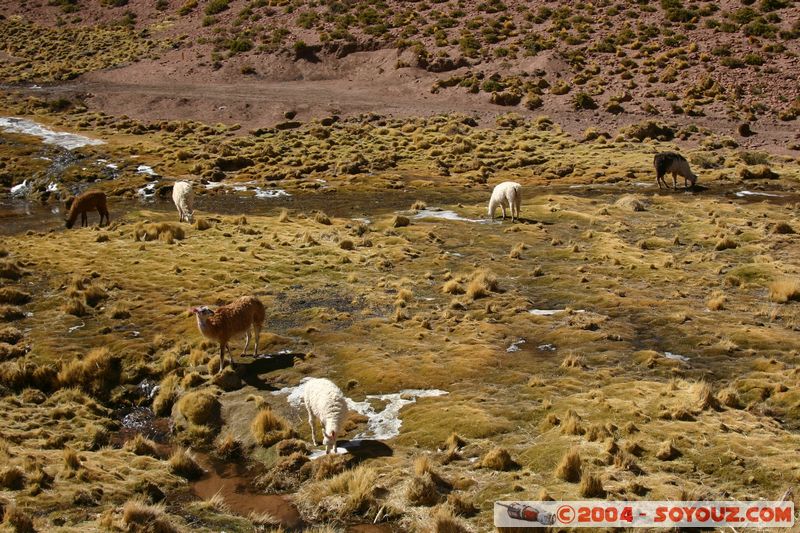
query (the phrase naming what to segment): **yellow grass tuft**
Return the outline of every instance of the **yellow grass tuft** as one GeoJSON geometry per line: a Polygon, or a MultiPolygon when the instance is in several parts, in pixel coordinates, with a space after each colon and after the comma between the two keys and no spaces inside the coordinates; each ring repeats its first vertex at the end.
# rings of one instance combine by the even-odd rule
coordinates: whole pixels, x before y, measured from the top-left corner
{"type": "Polygon", "coordinates": [[[161,380],[158,391],[153,401],[153,412],[158,416],[166,416],[170,414],[173,406],[180,393],[178,376],[174,374],[170,374],[161,380]]]}
{"type": "Polygon", "coordinates": [[[136,498],[126,502],[123,508],[122,517],[122,522],[127,531],[151,531],[155,533],[178,533],[179,529],[174,526],[169,520],[165,513],[163,505],[153,505],[146,503],[142,498],[136,498]]]}
{"type": "Polygon", "coordinates": [[[421,200],[417,200],[411,205],[411,210],[418,211],[423,210],[427,208],[427,206],[425,202],[421,200]]]}
{"type": "Polygon", "coordinates": [[[63,451],[63,455],[64,463],[66,470],[73,471],[77,470],[81,468],[82,464],[78,455],[76,451],[69,447],[65,447],[63,451]]]}
{"type": "Polygon", "coordinates": [[[455,279],[451,279],[446,281],[442,288],[442,292],[448,294],[462,294],[465,292],[461,284],[455,279]]]}
{"type": "Polygon", "coordinates": [[[601,498],[606,496],[606,492],[602,484],[600,477],[592,473],[584,472],[581,476],[579,488],[579,493],[581,497],[590,498],[601,498]]]}
{"type": "Polygon", "coordinates": [[[738,247],[738,243],[729,237],[723,237],[716,243],[714,249],[718,251],[722,251],[730,249],[734,249],[738,247]]]}
{"type": "Polygon", "coordinates": [[[509,453],[506,449],[499,447],[495,447],[484,455],[480,462],[481,467],[499,471],[506,471],[518,468],[519,466],[511,457],[509,453]]]}
{"type": "Polygon", "coordinates": [[[140,222],[135,226],[133,234],[135,241],[147,241],[164,240],[169,243],[175,240],[183,240],[185,236],[184,228],[180,225],[172,222],[148,223],[144,223],[140,222]]]}
{"type": "Polygon", "coordinates": [[[179,447],[172,454],[169,459],[169,468],[171,472],[187,479],[195,479],[200,477],[204,474],[204,470],[197,462],[193,454],[185,448],[179,447]]]}
{"type": "Polygon", "coordinates": [[[155,443],[151,440],[146,438],[140,434],[136,434],[135,437],[127,441],[124,446],[124,449],[138,455],[146,455],[154,457],[158,456],[155,443]]]}
{"type": "Polygon", "coordinates": [[[220,423],[221,415],[221,406],[219,401],[214,395],[207,391],[193,391],[183,395],[178,402],[177,406],[180,413],[191,423],[197,425],[208,425],[215,426],[220,423]]]}
{"type": "Polygon", "coordinates": [[[672,460],[678,457],[680,453],[673,445],[671,441],[665,441],[661,443],[656,451],[655,455],[659,460],[666,461],[672,460]]]}
{"type": "Polygon", "coordinates": [[[25,485],[26,477],[23,470],[16,466],[8,466],[0,470],[0,488],[11,490],[21,490],[25,485]]]}
{"type": "Polygon", "coordinates": [[[496,276],[488,270],[484,269],[480,269],[473,274],[469,282],[466,290],[466,294],[470,299],[475,300],[487,296],[492,292],[498,292],[499,290],[496,276]]]}
{"type": "Polygon", "coordinates": [[[23,305],[31,301],[31,295],[26,292],[18,290],[12,287],[0,287],[0,304],[23,305]]]}
{"type": "Polygon", "coordinates": [[[406,499],[410,505],[419,506],[431,506],[437,504],[442,498],[437,489],[436,484],[430,472],[426,472],[421,475],[416,475],[411,478],[406,488],[405,495],[406,499]]]}
{"type": "Polygon", "coordinates": [[[9,504],[4,510],[2,524],[8,527],[8,530],[17,533],[34,533],[37,531],[30,516],[24,511],[14,504],[9,504]]]}
{"type": "Polygon", "coordinates": [[[286,209],[282,209],[279,214],[278,218],[278,222],[285,223],[290,222],[288,210],[286,209]]]}
{"type": "Polygon", "coordinates": [[[329,217],[323,212],[317,212],[314,217],[314,221],[320,224],[327,225],[331,225],[332,223],[329,217]]]}
{"type": "Polygon", "coordinates": [[[77,387],[95,396],[105,396],[119,383],[122,371],[120,358],[111,354],[108,348],[93,348],[83,359],[75,358],[64,364],[58,373],[57,378],[62,387],[77,387]]]}
{"type": "Polygon", "coordinates": [[[717,393],[716,397],[718,402],[722,405],[727,407],[736,409],[741,408],[741,402],[735,387],[729,386],[722,389],[717,393]]]}
{"type": "Polygon", "coordinates": [[[582,435],[584,431],[581,425],[581,418],[574,410],[570,410],[564,418],[561,424],[561,433],[565,435],[582,435]]]}
{"type": "Polygon", "coordinates": [[[565,481],[575,483],[579,482],[581,478],[581,460],[577,448],[572,448],[563,456],[555,471],[556,477],[565,481]]]}
{"type": "Polygon", "coordinates": [[[262,409],[257,413],[250,426],[251,433],[258,444],[264,447],[268,447],[282,440],[292,438],[294,433],[289,424],[285,419],[275,413],[270,409],[262,409]]]}
{"type": "Polygon", "coordinates": [[[769,300],[778,303],[787,303],[791,301],[800,301],[800,280],[796,279],[784,278],[772,282],[769,286],[769,300]]]}
{"type": "Polygon", "coordinates": [[[713,391],[709,383],[703,381],[695,383],[690,386],[689,391],[692,397],[692,407],[701,410],[718,407],[717,399],[714,396],[713,391]]]}
{"type": "Polygon", "coordinates": [[[523,251],[528,247],[523,243],[516,243],[512,248],[509,254],[509,258],[516,259],[521,259],[523,251]]]}
{"type": "Polygon", "coordinates": [[[716,311],[724,309],[727,299],[725,295],[719,291],[715,291],[707,301],[707,305],[709,310],[716,311]]]}
{"type": "Polygon", "coordinates": [[[432,529],[432,533],[468,533],[470,530],[456,517],[453,514],[450,510],[445,507],[442,507],[436,511],[433,517],[432,529]]]}

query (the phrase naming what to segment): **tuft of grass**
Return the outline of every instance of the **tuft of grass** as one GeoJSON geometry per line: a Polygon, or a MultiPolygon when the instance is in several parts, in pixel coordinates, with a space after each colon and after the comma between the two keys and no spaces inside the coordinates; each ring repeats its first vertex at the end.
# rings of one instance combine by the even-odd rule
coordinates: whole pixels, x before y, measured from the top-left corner
{"type": "Polygon", "coordinates": [[[147,438],[138,433],[135,437],[127,441],[124,446],[124,449],[138,455],[143,455],[157,457],[158,455],[156,448],[155,442],[147,438]]]}
{"type": "Polygon", "coordinates": [[[581,425],[581,419],[574,410],[570,410],[564,418],[561,425],[561,433],[565,435],[581,435],[585,432],[581,425]]]}
{"type": "Polygon", "coordinates": [[[738,243],[729,237],[723,237],[716,243],[714,249],[717,251],[722,251],[730,249],[734,249],[738,247],[738,243]]]}
{"type": "Polygon", "coordinates": [[[63,455],[64,463],[66,470],[71,471],[75,471],[81,468],[82,464],[78,455],[76,451],[73,448],[67,447],[63,451],[63,455]]]}
{"type": "Polygon", "coordinates": [[[729,386],[722,389],[717,393],[716,397],[719,404],[727,407],[736,409],[741,408],[741,402],[735,387],[729,386]]]}
{"type": "Polygon", "coordinates": [[[87,315],[88,311],[84,303],[80,299],[76,298],[69,298],[62,308],[63,312],[77,317],[81,317],[87,315]]]}
{"type": "Polygon", "coordinates": [[[563,456],[555,471],[556,477],[565,481],[575,483],[579,482],[581,478],[581,472],[582,468],[580,456],[577,448],[572,448],[563,456]]]}
{"type": "Polygon", "coordinates": [[[769,286],[769,297],[770,301],[778,303],[787,303],[791,301],[800,301],[800,279],[783,278],[772,282],[769,286]]]}
{"type": "Polygon", "coordinates": [[[14,504],[10,504],[4,508],[3,518],[3,524],[8,527],[10,531],[17,533],[35,533],[36,531],[31,517],[24,511],[14,504]]]}
{"type": "Polygon", "coordinates": [[[323,212],[317,212],[314,217],[314,221],[320,224],[327,225],[331,225],[332,223],[329,217],[323,212]]]}
{"type": "Polygon", "coordinates": [[[633,195],[625,195],[617,200],[614,204],[614,206],[625,210],[636,212],[641,212],[646,211],[645,205],[641,199],[633,195]]]}
{"type": "Polygon", "coordinates": [[[285,223],[290,222],[288,210],[286,209],[282,209],[278,217],[278,222],[285,223]]]}
{"type": "Polygon", "coordinates": [[[606,496],[606,492],[604,488],[600,477],[592,473],[584,472],[581,476],[579,488],[579,493],[581,497],[592,498],[602,498],[606,496]]]}
{"type": "Polygon", "coordinates": [[[202,425],[215,426],[219,424],[221,419],[221,405],[218,399],[214,395],[207,391],[193,391],[183,395],[178,402],[177,406],[179,411],[191,424],[198,425],[202,425]]]}
{"type": "Polygon", "coordinates": [[[509,254],[509,258],[516,259],[522,259],[522,252],[528,247],[523,243],[516,243],[512,248],[509,254]]]}
{"type": "Polygon", "coordinates": [[[231,460],[240,458],[244,455],[244,451],[242,447],[242,443],[231,433],[225,433],[216,440],[214,444],[214,452],[217,457],[224,460],[231,460]]]}
{"type": "Polygon", "coordinates": [[[461,284],[455,279],[451,279],[446,281],[442,288],[442,292],[448,294],[463,294],[465,291],[461,284]]]}
{"type": "Polygon", "coordinates": [[[153,412],[158,416],[165,416],[169,415],[175,402],[179,395],[179,380],[178,376],[174,374],[170,374],[160,381],[158,392],[153,401],[153,412]]]}
{"type": "Polygon", "coordinates": [[[495,447],[484,455],[480,462],[480,467],[500,471],[506,471],[515,469],[520,466],[514,461],[509,453],[506,449],[499,447],[495,447]]]}
{"type": "Polygon", "coordinates": [[[259,445],[266,447],[271,446],[282,440],[292,438],[294,433],[289,424],[285,419],[275,413],[270,409],[262,409],[256,415],[250,425],[251,434],[259,445]]]}
{"type": "Polygon", "coordinates": [[[0,279],[4,278],[15,281],[20,279],[26,273],[20,265],[16,262],[9,260],[4,261],[0,262],[0,279]]]}
{"type": "Polygon", "coordinates": [[[173,452],[168,461],[170,471],[175,474],[190,480],[200,478],[205,472],[197,462],[193,454],[187,448],[179,447],[173,452]]]}
{"type": "Polygon", "coordinates": [[[680,452],[673,446],[672,442],[668,440],[661,443],[656,451],[655,455],[659,460],[666,461],[672,460],[680,456],[680,452]]]}
{"type": "Polygon", "coordinates": [[[405,227],[410,225],[412,223],[408,217],[400,215],[395,215],[390,222],[390,226],[394,228],[405,227]]]}
{"type": "Polygon", "coordinates": [[[0,328],[0,343],[4,343],[12,345],[16,344],[24,337],[23,333],[19,329],[12,326],[7,326],[0,328]]]}
{"type": "Polygon", "coordinates": [[[448,437],[445,443],[445,449],[452,450],[458,450],[466,445],[465,439],[460,436],[455,432],[452,432],[448,437]]]}
{"type": "Polygon", "coordinates": [[[716,311],[724,309],[727,299],[725,295],[719,291],[715,291],[707,301],[707,305],[709,310],[716,311]]]}
{"type": "Polygon", "coordinates": [[[0,488],[11,490],[20,490],[25,487],[26,477],[24,471],[17,466],[8,466],[0,470],[0,488]]]}
{"type": "Polygon", "coordinates": [[[194,224],[194,228],[200,231],[204,231],[213,227],[210,221],[204,218],[196,217],[194,224]]]}
{"type": "Polygon", "coordinates": [[[432,529],[432,533],[468,533],[470,530],[457,518],[453,514],[448,508],[442,507],[433,515],[432,529]]]}
{"type": "Polygon", "coordinates": [[[584,357],[579,355],[573,354],[569,354],[563,359],[561,364],[561,368],[576,368],[581,369],[586,368],[586,363],[584,357]]]}
{"type": "Polygon", "coordinates": [[[425,202],[421,200],[417,200],[411,205],[411,210],[418,211],[423,210],[427,208],[427,206],[425,202]]]}
{"type": "Polygon", "coordinates": [[[410,505],[419,506],[433,506],[440,502],[442,497],[439,493],[435,482],[430,472],[425,472],[421,475],[416,475],[411,478],[406,488],[405,495],[407,501],[410,505]]]}
{"type": "Polygon", "coordinates": [[[161,240],[171,244],[176,240],[183,240],[185,236],[184,228],[179,224],[170,222],[148,223],[143,223],[139,222],[134,228],[133,235],[135,241],[150,241],[161,240]]]}
{"type": "Polygon", "coordinates": [[[123,508],[122,517],[122,522],[127,531],[151,531],[157,533],[178,533],[180,530],[171,523],[166,515],[163,505],[158,504],[154,505],[149,504],[139,497],[126,501],[123,508]]]}
{"type": "Polygon", "coordinates": [[[62,366],[56,377],[62,387],[77,387],[94,396],[105,396],[109,394],[112,388],[119,384],[122,372],[122,366],[120,357],[111,354],[108,348],[94,348],[82,359],[73,359],[62,366]]]}
{"type": "Polygon", "coordinates": [[[700,410],[702,410],[719,407],[710,384],[704,381],[701,381],[690,385],[689,392],[692,398],[692,406],[700,410]]]}
{"type": "Polygon", "coordinates": [[[341,518],[349,517],[355,514],[364,515],[377,511],[377,504],[374,493],[378,474],[374,468],[365,465],[361,465],[351,470],[347,470],[330,479],[307,486],[299,495],[303,504],[314,509],[316,513],[330,512],[341,518]]]}
{"type": "Polygon", "coordinates": [[[488,296],[492,292],[498,292],[499,290],[497,279],[495,275],[491,271],[484,269],[480,269],[473,274],[467,286],[466,293],[467,297],[474,300],[488,296]]]}
{"type": "Polygon", "coordinates": [[[87,306],[94,308],[104,299],[108,298],[108,294],[100,287],[93,284],[84,290],[84,299],[87,306]]]}
{"type": "Polygon", "coordinates": [[[23,305],[29,303],[32,299],[30,294],[16,289],[12,287],[2,287],[0,290],[0,304],[23,305]]]}

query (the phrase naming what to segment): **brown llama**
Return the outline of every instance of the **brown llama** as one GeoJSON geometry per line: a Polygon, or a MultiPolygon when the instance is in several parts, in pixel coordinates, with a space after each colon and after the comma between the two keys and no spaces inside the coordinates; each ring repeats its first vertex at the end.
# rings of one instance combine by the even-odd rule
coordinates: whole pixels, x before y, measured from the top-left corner
{"type": "Polygon", "coordinates": [[[96,208],[100,216],[100,225],[103,225],[103,218],[105,217],[106,223],[110,223],[106,194],[100,191],[87,191],[78,196],[72,201],[66,223],[66,228],[72,228],[79,214],[81,217],[81,227],[88,226],[87,212],[96,208]]]}
{"type": "Polygon", "coordinates": [[[253,296],[244,296],[226,305],[213,310],[206,306],[191,308],[190,312],[196,315],[198,327],[203,336],[210,340],[218,342],[220,346],[220,372],[224,365],[225,350],[227,346],[232,368],[234,364],[228,343],[232,338],[246,334],[246,341],[242,356],[246,353],[250,340],[250,328],[252,327],[255,338],[255,345],[253,355],[257,355],[259,336],[265,317],[265,308],[261,301],[253,296]]]}

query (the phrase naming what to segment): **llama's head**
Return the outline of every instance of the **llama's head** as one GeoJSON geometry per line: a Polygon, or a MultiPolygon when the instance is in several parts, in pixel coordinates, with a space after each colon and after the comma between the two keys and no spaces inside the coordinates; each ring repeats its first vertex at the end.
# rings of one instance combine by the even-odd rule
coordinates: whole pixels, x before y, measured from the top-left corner
{"type": "Polygon", "coordinates": [[[697,175],[691,172],[689,174],[688,180],[691,184],[692,188],[696,184],[698,177],[697,179],[697,175]]]}
{"type": "Polygon", "coordinates": [[[67,229],[69,229],[73,227],[74,221],[69,219],[68,218],[65,222],[65,225],[67,229]]]}
{"type": "Polygon", "coordinates": [[[193,211],[189,211],[191,212],[186,213],[186,219],[189,224],[193,224],[194,220],[193,215],[193,211]]]}
{"type": "Polygon", "coordinates": [[[201,307],[196,307],[189,309],[189,312],[197,316],[198,322],[203,323],[207,320],[207,318],[214,314],[213,310],[206,306],[199,306],[201,307]]]}

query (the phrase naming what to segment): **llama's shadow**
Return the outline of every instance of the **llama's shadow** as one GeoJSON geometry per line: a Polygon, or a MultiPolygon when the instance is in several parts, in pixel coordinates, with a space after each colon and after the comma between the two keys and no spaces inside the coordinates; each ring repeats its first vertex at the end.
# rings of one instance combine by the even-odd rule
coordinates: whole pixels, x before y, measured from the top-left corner
{"type": "Polygon", "coordinates": [[[235,367],[238,376],[247,384],[260,390],[273,391],[278,390],[260,377],[261,375],[293,366],[295,359],[304,359],[307,354],[296,352],[282,352],[273,354],[260,354],[254,357],[251,356],[239,359],[235,367]]]}

